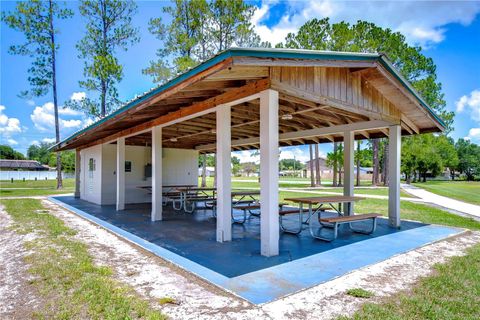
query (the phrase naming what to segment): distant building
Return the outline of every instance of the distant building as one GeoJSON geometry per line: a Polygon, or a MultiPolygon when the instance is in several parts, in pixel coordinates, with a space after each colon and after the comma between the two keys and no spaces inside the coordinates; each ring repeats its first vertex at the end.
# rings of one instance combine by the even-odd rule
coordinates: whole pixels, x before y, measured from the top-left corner
{"type": "MultiPolygon", "coordinates": [[[[313,164],[312,162],[314,172],[316,169],[316,163],[318,162],[320,170],[320,174],[322,178],[331,178],[333,174],[333,168],[327,165],[326,162],[326,158],[320,157],[312,160],[313,164]]],[[[304,171],[304,176],[306,177],[310,177],[310,169],[311,163],[310,161],[306,161],[306,163],[304,171]]]]}
{"type": "Polygon", "coordinates": [[[42,165],[42,164],[35,160],[14,160],[0,159],[0,170],[3,171],[48,171],[50,167],[46,166],[42,165]]]}
{"type": "MultiPolygon", "coordinates": [[[[215,174],[215,167],[206,166],[206,177],[213,177],[215,174]]],[[[198,176],[202,176],[203,169],[204,168],[200,167],[198,169],[198,176]]]]}

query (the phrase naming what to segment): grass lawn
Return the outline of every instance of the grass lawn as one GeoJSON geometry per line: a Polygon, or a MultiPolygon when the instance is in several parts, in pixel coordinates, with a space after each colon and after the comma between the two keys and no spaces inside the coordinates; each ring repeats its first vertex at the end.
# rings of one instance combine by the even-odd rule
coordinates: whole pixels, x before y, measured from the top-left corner
{"type": "MultiPolygon", "coordinates": [[[[405,219],[418,221],[429,224],[437,224],[465,228],[476,230],[480,230],[480,222],[470,218],[455,215],[437,208],[417,203],[406,201],[401,201],[401,218],[405,219]]],[[[355,203],[355,213],[378,213],[384,216],[388,216],[388,200],[376,199],[366,199],[355,203]]],[[[280,201],[285,202],[285,198],[293,197],[312,196],[309,194],[298,192],[280,192],[280,201]]]]}
{"type": "Polygon", "coordinates": [[[39,200],[33,199],[0,200],[14,221],[13,230],[22,234],[35,233],[36,237],[25,244],[31,253],[26,259],[30,273],[34,275],[34,279],[30,283],[37,287],[41,295],[49,302],[33,317],[42,319],[167,319],[160,312],[151,308],[148,302],[142,299],[130,288],[121,284],[112,278],[112,272],[111,268],[96,266],[85,244],[74,239],[75,231],[67,227],[61,220],[46,212],[39,200]]]}
{"type": "Polygon", "coordinates": [[[57,194],[73,193],[74,191],[75,179],[64,179],[63,184],[64,188],[60,190],[56,190],[56,180],[41,180],[33,181],[35,180],[17,181],[12,182],[4,180],[0,181],[0,197],[15,196],[39,196],[57,194]]]}
{"type": "Polygon", "coordinates": [[[452,198],[474,204],[480,205],[480,182],[454,181],[428,181],[425,183],[415,183],[414,185],[436,194],[452,198]]]}
{"type": "Polygon", "coordinates": [[[435,265],[433,275],[422,279],[412,290],[395,295],[378,304],[368,303],[364,304],[361,309],[351,317],[343,317],[339,319],[480,319],[480,244],[468,249],[466,256],[453,257],[448,263],[435,265]]]}

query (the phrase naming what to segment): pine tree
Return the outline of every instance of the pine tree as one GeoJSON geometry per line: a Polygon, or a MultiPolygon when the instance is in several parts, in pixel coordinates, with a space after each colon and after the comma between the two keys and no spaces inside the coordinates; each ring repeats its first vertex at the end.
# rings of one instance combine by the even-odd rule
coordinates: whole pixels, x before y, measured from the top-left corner
{"type": "MultiPolygon", "coordinates": [[[[65,19],[69,18],[73,15],[72,11],[59,5],[56,1],[51,0],[47,1],[31,0],[30,1],[18,2],[14,12],[2,12],[2,21],[8,26],[13,29],[23,33],[26,41],[22,44],[10,46],[9,51],[11,54],[28,56],[33,59],[32,64],[28,71],[29,75],[28,80],[31,87],[30,90],[23,91],[21,95],[26,97],[35,96],[43,96],[51,92],[52,94],[54,108],[55,130],[56,143],[60,143],[60,133],[58,109],[57,84],[57,65],[56,56],[60,47],[55,37],[60,33],[56,26],[57,19],[65,19]]],[[[57,178],[57,189],[63,188],[62,175],[61,154],[57,152],[56,156],[57,178]]]]}

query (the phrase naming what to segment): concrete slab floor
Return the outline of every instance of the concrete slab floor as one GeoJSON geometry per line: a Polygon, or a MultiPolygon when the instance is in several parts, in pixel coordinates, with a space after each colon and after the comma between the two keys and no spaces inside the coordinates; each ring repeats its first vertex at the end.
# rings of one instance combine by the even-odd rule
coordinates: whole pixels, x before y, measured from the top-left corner
{"type": "MultiPolygon", "coordinates": [[[[100,206],[68,196],[55,196],[51,200],[104,227],[195,274],[254,303],[264,303],[329,280],[351,271],[389,258],[397,254],[405,252],[458,233],[460,229],[426,225],[418,222],[403,221],[401,229],[390,228],[386,219],[379,219],[376,233],[372,235],[353,233],[346,228],[341,228],[338,239],[330,243],[313,239],[306,229],[300,235],[280,234],[280,256],[267,258],[260,255],[260,219],[252,216],[244,225],[232,224],[233,241],[226,243],[215,242],[215,220],[210,210],[199,210],[194,214],[179,213],[168,207],[164,208],[164,221],[150,222],[150,204],[127,205],[126,210],[117,212],[114,206],[100,206]]],[[[287,223],[292,224],[299,219],[294,216],[290,216],[287,223]]]]}

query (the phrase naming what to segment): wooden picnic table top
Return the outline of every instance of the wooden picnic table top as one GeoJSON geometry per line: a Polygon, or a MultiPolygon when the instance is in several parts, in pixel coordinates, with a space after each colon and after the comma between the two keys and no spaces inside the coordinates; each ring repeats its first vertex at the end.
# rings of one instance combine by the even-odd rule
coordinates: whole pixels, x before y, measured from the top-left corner
{"type": "Polygon", "coordinates": [[[197,185],[189,184],[185,184],[183,185],[163,185],[162,188],[191,188],[198,187],[197,185]]]}
{"type": "MultiPolygon", "coordinates": [[[[162,185],[162,188],[190,188],[197,187],[196,185],[162,185]]],[[[152,186],[139,186],[136,188],[145,189],[151,190],[152,188],[152,186]]]]}
{"type": "Polygon", "coordinates": [[[243,190],[239,191],[233,191],[231,192],[232,196],[247,196],[252,195],[250,196],[256,195],[260,195],[260,190],[243,190]]]}
{"type": "Polygon", "coordinates": [[[364,197],[350,196],[318,196],[316,197],[307,197],[291,198],[287,198],[283,199],[286,201],[290,201],[298,203],[317,204],[330,203],[345,203],[358,201],[366,199],[364,197]]]}
{"type": "Polygon", "coordinates": [[[214,187],[178,187],[177,190],[181,192],[190,191],[215,191],[218,189],[214,187]]]}

